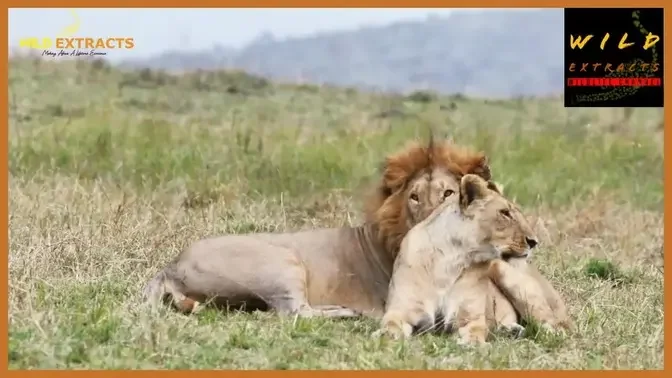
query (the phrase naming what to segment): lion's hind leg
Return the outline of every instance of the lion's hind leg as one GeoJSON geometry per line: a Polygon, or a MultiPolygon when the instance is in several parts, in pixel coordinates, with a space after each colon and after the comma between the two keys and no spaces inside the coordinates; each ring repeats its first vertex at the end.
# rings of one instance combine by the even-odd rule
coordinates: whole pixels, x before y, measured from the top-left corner
{"type": "Polygon", "coordinates": [[[174,266],[170,265],[153,277],[146,285],[143,291],[144,301],[149,304],[152,308],[156,308],[159,303],[171,305],[180,312],[185,313],[195,313],[202,308],[201,302],[193,298],[188,297],[185,293],[183,284],[174,278],[174,266]]]}
{"type": "Polygon", "coordinates": [[[314,317],[345,318],[358,317],[362,315],[359,311],[342,306],[336,305],[325,305],[311,306],[308,301],[307,290],[307,273],[304,265],[299,262],[292,253],[291,258],[286,266],[282,268],[282,273],[266,283],[266,287],[264,291],[268,294],[263,298],[271,309],[281,315],[285,315],[305,317],[309,318],[314,317]]]}
{"type": "Polygon", "coordinates": [[[181,284],[175,280],[167,276],[163,282],[167,295],[163,302],[167,302],[180,312],[187,314],[194,314],[200,311],[203,307],[202,302],[194,298],[192,298],[186,295],[181,284]]]}

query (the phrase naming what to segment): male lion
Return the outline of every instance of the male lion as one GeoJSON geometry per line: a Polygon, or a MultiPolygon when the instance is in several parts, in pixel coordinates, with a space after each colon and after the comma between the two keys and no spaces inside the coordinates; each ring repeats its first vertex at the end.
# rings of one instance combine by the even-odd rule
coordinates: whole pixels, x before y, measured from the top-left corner
{"type": "Polygon", "coordinates": [[[427,216],[446,197],[453,193],[453,188],[462,176],[469,173],[478,174],[486,180],[490,180],[490,171],[485,155],[455,145],[447,141],[436,143],[431,140],[427,147],[416,143],[386,158],[382,179],[368,208],[365,225],[360,226],[312,230],[287,233],[259,233],[206,238],[195,242],[181,253],[147,284],[143,292],[147,302],[155,304],[170,296],[175,307],[183,312],[193,312],[203,303],[250,309],[270,309],[282,314],[296,314],[302,316],[348,317],[362,314],[377,317],[382,316],[392,269],[401,241],[408,230],[427,216]]]}
{"type": "MultiPolygon", "coordinates": [[[[435,324],[435,314],[441,313],[447,327],[457,326],[460,343],[485,343],[488,329],[495,325],[494,310],[490,305],[489,296],[493,288],[488,273],[489,265],[501,258],[507,258],[512,256],[525,258],[538,243],[532,228],[517,207],[501,195],[495,186],[476,175],[469,174],[462,177],[459,187],[459,194],[445,201],[425,219],[412,228],[403,239],[391,279],[387,305],[378,334],[385,333],[396,338],[411,336],[415,327],[426,328],[435,324]]],[[[502,325],[511,329],[523,329],[515,321],[515,312],[511,309],[514,316],[511,323],[502,325]]],[[[518,272],[508,272],[515,276],[518,272]]]]}

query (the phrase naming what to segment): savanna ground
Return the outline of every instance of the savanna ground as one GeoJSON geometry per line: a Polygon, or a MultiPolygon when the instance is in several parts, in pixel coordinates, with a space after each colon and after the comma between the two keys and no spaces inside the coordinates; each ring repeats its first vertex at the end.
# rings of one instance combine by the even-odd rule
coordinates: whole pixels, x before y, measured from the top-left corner
{"type": "Polygon", "coordinates": [[[447,369],[460,368],[661,369],[663,365],[663,152],[660,110],[637,109],[626,124],[619,109],[564,109],[560,98],[492,101],[418,93],[410,96],[370,94],[348,89],[274,83],[237,73],[197,73],[177,77],[151,71],[120,72],[100,62],[50,63],[22,59],[10,61],[9,229],[10,233],[9,360],[10,368],[90,368],[447,369]],[[483,149],[490,155],[493,173],[536,223],[542,242],[534,261],[564,295],[578,329],[565,338],[529,331],[522,340],[499,337],[486,349],[461,350],[452,338],[426,335],[402,343],[370,338],[378,323],[371,320],[282,319],[272,314],[224,314],[213,311],[190,317],[167,311],[152,315],[138,306],[142,285],[188,243],[209,235],[263,231],[278,231],[357,224],[361,221],[359,197],[387,153],[394,152],[412,138],[427,138],[426,125],[434,125],[457,142],[483,149]]]}

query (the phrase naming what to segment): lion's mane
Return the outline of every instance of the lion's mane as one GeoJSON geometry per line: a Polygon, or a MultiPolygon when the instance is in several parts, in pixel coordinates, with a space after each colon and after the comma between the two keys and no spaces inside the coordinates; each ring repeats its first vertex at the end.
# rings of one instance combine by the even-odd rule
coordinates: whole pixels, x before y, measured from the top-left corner
{"type": "Polygon", "coordinates": [[[409,223],[406,202],[408,184],[416,177],[425,173],[431,174],[434,169],[439,168],[456,176],[458,180],[465,174],[470,173],[476,174],[487,180],[491,180],[491,173],[485,153],[472,150],[468,148],[456,145],[452,141],[444,140],[437,141],[430,137],[429,143],[410,142],[405,149],[386,157],[382,169],[382,179],[376,184],[365,205],[364,213],[366,222],[373,226],[379,241],[385,248],[389,252],[396,256],[403,238],[409,230],[409,223]]]}

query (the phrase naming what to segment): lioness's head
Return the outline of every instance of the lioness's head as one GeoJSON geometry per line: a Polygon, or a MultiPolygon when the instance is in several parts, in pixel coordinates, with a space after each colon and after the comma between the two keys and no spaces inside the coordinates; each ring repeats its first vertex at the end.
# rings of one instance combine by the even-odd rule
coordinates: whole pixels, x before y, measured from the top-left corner
{"type": "Polygon", "coordinates": [[[497,249],[503,259],[507,259],[516,257],[525,258],[538,243],[537,237],[528,221],[517,206],[503,196],[500,188],[493,183],[487,182],[477,175],[467,174],[462,177],[460,182],[459,199],[460,209],[463,215],[475,221],[478,225],[481,240],[486,241],[497,249]]]}
{"type": "Polygon", "coordinates": [[[423,220],[448,197],[458,192],[461,177],[469,173],[478,175],[488,181],[492,175],[484,152],[477,152],[458,146],[447,140],[437,141],[431,139],[427,145],[412,143],[402,150],[386,157],[383,167],[382,177],[372,197],[366,205],[366,220],[377,227],[379,239],[389,253],[396,255],[402,239],[413,226],[423,220]]]}

